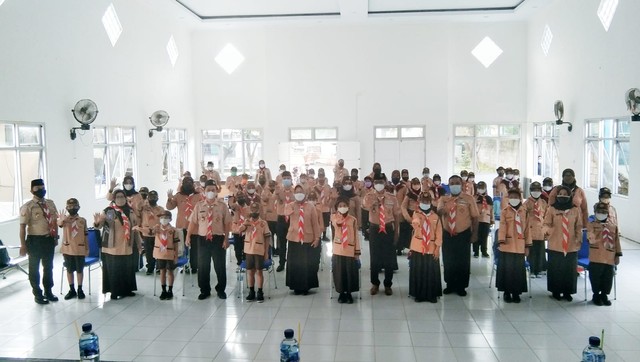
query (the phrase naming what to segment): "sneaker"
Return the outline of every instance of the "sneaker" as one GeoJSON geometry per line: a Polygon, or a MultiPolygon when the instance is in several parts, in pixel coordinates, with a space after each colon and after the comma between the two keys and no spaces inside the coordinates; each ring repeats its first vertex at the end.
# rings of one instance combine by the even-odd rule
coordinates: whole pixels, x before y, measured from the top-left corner
{"type": "Polygon", "coordinates": [[[551,297],[559,301],[563,298],[562,297],[560,293],[554,292],[551,297]]]}
{"type": "Polygon", "coordinates": [[[212,295],[211,294],[210,292],[203,292],[198,296],[198,300],[203,300],[208,298],[212,295]]]}
{"type": "Polygon", "coordinates": [[[77,297],[78,295],[74,289],[72,289],[64,296],[64,300],[69,300],[77,297]]]}
{"type": "Polygon", "coordinates": [[[85,299],[85,293],[84,293],[82,288],[78,288],[77,293],[78,299],[85,299]]]}
{"type": "Polygon", "coordinates": [[[172,291],[168,291],[167,293],[166,300],[171,300],[173,297],[173,293],[172,291]]]}
{"type": "Polygon", "coordinates": [[[352,304],[354,303],[353,298],[351,294],[352,293],[347,293],[346,296],[346,300],[347,304],[352,304]]]}
{"type": "Polygon", "coordinates": [[[600,300],[601,300],[603,305],[606,306],[611,306],[612,304],[610,300],[609,300],[607,295],[603,293],[601,294],[600,295],[600,300]]]}
{"type": "Polygon", "coordinates": [[[37,295],[34,297],[34,301],[38,304],[44,305],[49,304],[49,301],[42,295],[37,295]]]}
{"type": "Polygon", "coordinates": [[[57,302],[59,300],[57,296],[56,296],[50,291],[49,291],[45,293],[45,297],[48,301],[53,302],[57,302]]]}
{"type": "Polygon", "coordinates": [[[373,295],[374,295],[378,294],[379,288],[379,286],[377,285],[373,285],[370,290],[370,294],[373,295]]]}
{"type": "Polygon", "coordinates": [[[394,293],[393,292],[391,288],[392,287],[385,287],[385,295],[390,296],[394,293]]]}
{"type": "Polygon", "coordinates": [[[564,299],[567,301],[571,302],[573,299],[571,295],[572,294],[566,293],[564,293],[563,298],[564,299]]]}
{"type": "Polygon", "coordinates": [[[228,298],[227,297],[227,296],[225,292],[223,291],[221,291],[217,292],[217,294],[218,298],[223,299],[223,300],[228,298]]]}
{"type": "Polygon", "coordinates": [[[246,297],[246,301],[248,302],[252,302],[256,300],[256,294],[254,290],[250,290],[248,296],[246,297]]]}
{"type": "Polygon", "coordinates": [[[483,253],[482,256],[484,258],[488,258],[491,256],[487,253],[483,253]]]}
{"type": "Polygon", "coordinates": [[[263,303],[264,301],[264,296],[263,292],[259,290],[257,293],[257,297],[256,299],[258,303],[263,303]]]}
{"type": "Polygon", "coordinates": [[[601,299],[599,294],[593,294],[592,299],[593,304],[598,306],[602,306],[603,304],[603,303],[602,299],[601,299]]]}
{"type": "Polygon", "coordinates": [[[503,297],[504,302],[507,303],[512,303],[513,301],[513,300],[510,293],[504,292],[503,297]]]}
{"type": "Polygon", "coordinates": [[[397,250],[396,254],[398,255],[396,256],[402,256],[402,250],[397,250]]]}
{"type": "Polygon", "coordinates": [[[159,297],[160,300],[166,300],[167,298],[167,293],[166,291],[162,291],[161,295],[159,297]]]}

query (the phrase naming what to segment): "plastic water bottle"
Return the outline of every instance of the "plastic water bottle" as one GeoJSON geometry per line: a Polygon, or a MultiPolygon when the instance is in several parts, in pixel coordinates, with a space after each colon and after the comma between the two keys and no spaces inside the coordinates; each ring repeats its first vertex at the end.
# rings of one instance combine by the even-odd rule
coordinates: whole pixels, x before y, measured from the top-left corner
{"type": "Polygon", "coordinates": [[[280,362],[296,362],[300,361],[299,350],[299,346],[298,342],[294,337],[294,331],[291,329],[286,329],[284,332],[285,339],[281,342],[280,347],[280,362]]]}
{"type": "Polygon", "coordinates": [[[600,347],[600,338],[592,335],[589,339],[589,345],[583,350],[582,357],[582,362],[605,362],[605,355],[604,351],[600,347]]]}
{"type": "Polygon", "coordinates": [[[86,323],[82,325],[82,329],[83,333],[80,337],[79,342],[80,359],[84,361],[100,361],[99,354],[100,356],[99,345],[99,339],[97,335],[92,331],[92,323],[86,323]]]}

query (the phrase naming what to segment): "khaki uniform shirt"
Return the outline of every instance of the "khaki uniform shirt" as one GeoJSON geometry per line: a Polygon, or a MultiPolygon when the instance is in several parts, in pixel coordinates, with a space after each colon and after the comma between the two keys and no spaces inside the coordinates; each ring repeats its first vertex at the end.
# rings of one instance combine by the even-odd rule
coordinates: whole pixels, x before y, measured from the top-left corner
{"type": "Polygon", "coordinates": [[[59,225],[63,230],[63,240],[60,252],[65,255],[84,256],[88,255],[89,251],[87,222],[85,218],[76,215],[74,216],[69,216],[61,223],[59,225]],[[73,225],[75,221],[76,227],[76,236],[73,235],[73,225]]]}
{"type": "Polygon", "coordinates": [[[552,206],[547,209],[545,216],[544,227],[544,234],[548,236],[548,249],[554,251],[563,252],[562,242],[563,238],[562,223],[562,215],[566,213],[569,221],[569,229],[568,252],[575,252],[579,250],[582,242],[582,228],[583,228],[581,212],[577,207],[573,207],[565,212],[566,211],[557,210],[552,206]]]}
{"type": "Polygon", "coordinates": [[[166,205],[167,210],[172,210],[178,208],[176,223],[176,227],[180,229],[187,228],[190,218],[192,214],[193,210],[198,202],[202,201],[201,194],[194,193],[194,194],[187,195],[180,193],[176,193],[173,197],[168,199],[166,205]],[[192,212],[188,214],[187,209],[189,204],[191,204],[192,212]]]}
{"type": "Polygon", "coordinates": [[[428,215],[420,210],[415,211],[411,220],[411,224],[413,228],[413,232],[410,244],[410,250],[418,253],[439,255],[439,250],[442,244],[442,224],[438,216],[435,212],[430,212],[428,215]],[[427,249],[423,249],[423,240],[422,227],[425,219],[428,219],[430,223],[430,240],[427,249]]]}
{"type": "Polygon", "coordinates": [[[595,263],[599,263],[611,265],[615,265],[615,256],[622,256],[619,234],[617,225],[608,220],[605,222],[596,221],[590,222],[587,226],[587,236],[590,244],[589,253],[589,261],[595,263]],[[606,225],[612,238],[612,246],[606,247],[603,232],[606,225]]]}
{"type": "Polygon", "coordinates": [[[295,203],[291,203],[286,206],[284,213],[290,217],[290,223],[287,235],[287,240],[292,242],[311,243],[317,240],[318,236],[321,235],[321,229],[318,220],[316,208],[314,204],[307,202],[301,204],[297,202],[295,203]],[[300,213],[300,207],[302,206],[304,214],[303,233],[303,240],[300,240],[298,232],[300,213]]]}
{"type": "Polygon", "coordinates": [[[451,233],[449,225],[449,217],[451,208],[455,205],[456,207],[456,218],[455,233],[458,234],[472,227],[473,225],[473,219],[479,218],[479,214],[475,198],[467,194],[461,193],[457,196],[450,195],[441,197],[437,208],[439,213],[444,212],[442,218],[443,230],[451,233]]]}
{"type": "Polygon", "coordinates": [[[268,224],[265,220],[259,219],[256,221],[249,221],[250,226],[242,225],[240,231],[245,233],[244,244],[244,253],[251,255],[261,255],[268,259],[268,249],[271,233],[268,224]]]}
{"type": "Polygon", "coordinates": [[[226,204],[219,200],[217,200],[212,203],[205,201],[201,201],[196,204],[193,212],[190,217],[189,224],[189,228],[192,234],[196,234],[202,236],[207,236],[207,232],[209,224],[208,219],[208,215],[211,214],[212,218],[211,222],[213,235],[222,235],[227,236],[231,229],[232,218],[229,210],[226,204]]]}
{"type": "MultiPolygon", "coordinates": [[[[38,236],[50,236],[50,226],[46,217],[42,206],[38,203],[38,199],[35,197],[23,205],[20,210],[20,223],[27,226],[26,231],[27,235],[38,236]]],[[[57,226],[57,221],[58,215],[56,206],[52,200],[48,199],[44,199],[44,200],[51,216],[52,223],[57,226]]]]}
{"type": "Polygon", "coordinates": [[[537,200],[531,197],[529,197],[524,201],[524,205],[529,215],[529,230],[530,236],[532,240],[544,240],[544,229],[543,231],[545,213],[547,212],[548,204],[541,197],[537,200]],[[537,203],[540,211],[540,218],[536,217],[534,211],[536,202],[537,203]]]}
{"type": "Polygon", "coordinates": [[[334,255],[338,255],[352,258],[361,254],[361,250],[360,243],[357,231],[358,230],[357,221],[353,216],[349,215],[345,217],[336,213],[331,216],[331,222],[335,230],[335,234],[333,237],[333,246],[332,250],[334,255]],[[342,228],[343,224],[346,228],[346,243],[343,245],[342,234],[342,228]]]}
{"type": "Polygon", "coordinates": [[[498,232],[499,250],[502,252],[521,254],[525,254],[525,247],[532,244],[531,236],[529,232],[528,215],[526,208],[522,205],[516,210],[510,206],[502,210],[500,227],[498,232]],[[522,230],[522,235],[518,235],[516,224],[516,211],[520,218],[522,230]]]}
{"type": "Polygon", "coordinates": [[[178,245],[176,245],[180,240],[178,234],[178,230],[168,224],[167,227],[157,226],[154,231],[155,236],[155,240],[153,254],[153,258],[161,260],[175,260],[179,257],[178,252],[178,245]],[[164,237],[166,240],[166,246],[162,245],[162,240],[164,237]]]}
{"type": "Polygon", "coordinates": [[[142,207],[141,215],[142,219],[141,218],[142,235],[146,237],[150,237],[154,236],[152,228],[159,224],[159,219],[158,215],[166,211],[162,207],[157,205],[154,207],[150,206],[148,203],[142,207]]]}
{"type": "Polygon", "coordinates": [[[363,205],[365,208],[369,209],[369,223],[379,226],[380,222],[379,207],[380,203],[384,205],[385,221],[386,224],[393,223],[397,220],[399,223],[400,207],[397,198],[392,194],[387,192],[381,193],[375,191],[366,195],[363,205]]]}

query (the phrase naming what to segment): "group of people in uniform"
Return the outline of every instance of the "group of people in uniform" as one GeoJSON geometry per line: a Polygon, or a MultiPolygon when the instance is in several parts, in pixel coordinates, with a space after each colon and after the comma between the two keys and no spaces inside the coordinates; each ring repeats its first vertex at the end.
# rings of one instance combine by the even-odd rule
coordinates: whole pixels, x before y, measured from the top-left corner
{"type": "MultiPolygon", "coordinates": [[[[141,269],[141,255],[146,256],[146,274],[161,273],[162,301],[173,297],[174,272],[179,258],[188,257],[186,268],[197,275],[200,301],[211,296],[211,261],[217,278],[215,289],[218,298],[226,299],[226,250],[232,244],[239,269],[243,261],[247,272],[249,292],[247,301],[264,302],[262,271],[267,260],[278,257],[277,272],[286,271],[286,285],[297,295],[305,295],[319,286],[318,274],[323,242],[330,242],[332,276],[339,303],[353,303],[352,293],[360,290],[359,270],[363,240],[369,243],[371,295],[379,294],[382,283],[385,295],[392,295],[394,271],[398,269],[397,256],[408,250],[409,266],[409,294],[418,302],[435,302],[444,294],[468,295],[471,257],[489,257],[488,238],[495,221],[500,220],[493,247],[498,267],[496,285],[504,294],[504,302],[520,302],[520,295],[527,291],[525,257],[529,261],[533,278],[546,274],[548,289],[556,300],[571,300],[577,285],[577,255],[585,231],[588,239],[591,263],[589,269],[595,305],[607,305],[615,266],[622,254],[615,210],[610,204],[611,191],[603,187],[591,221],[584,191],[576,185],[575,174],[570,168],[564,171],[561,185],[554,186],[550,178],[530,184],[528,197],[524,201],[517,170],[498,168],[491,197],[486,182],[475,182],[475,173],[464,171],[449,177],[445,186],[439,174],[431,175],[427,166],[420,177],[409,178],[408,170],[393,170],[389,180],[378,162],[373,165],[372,172],[361,180],[357,169],[346,170],[343,159],[335,165],[331,186],[324,169],[309,169],[295,181],[284,164],[274,179],[262,159],[255,175],[239,174],[234,166],[224,184],[212,162],[202,166],[202,173],[197,182],[186,171],[175,193],[169,189],[165,207],[160,206],[158,192],[144,187],[137,190],[132,175],[125,176],[120,189],[116,180],[111,180],[107,208],[93,215],[93,227],[102,231],[102,292],[111,294],[113,300],[135,295],[137,271],[141,269]],[[174,226],[171,210],[177,210],[174,226]],[[440,255],[442,253],[443,279],[441,275],[440,255]]],[[[88,251],[88,222],[78,215],[79,203],[74,197],[67,201],[65,210],[58,212],[53,201],[45,198],[44,181],[32,180],[31,191],[34,197],[22,207],[20,222],[21,254],[29,254],[30,280],[36,303],[42,304],[59,300],[53,293],[52,265],[59,227],[63,228],[62,251],[68,274],[69,290],[64,299],[83,298],[82,281],[84,258],[88,251]],[[43,268],[42,290],[39,273],[40,262],[43,268]]]]}

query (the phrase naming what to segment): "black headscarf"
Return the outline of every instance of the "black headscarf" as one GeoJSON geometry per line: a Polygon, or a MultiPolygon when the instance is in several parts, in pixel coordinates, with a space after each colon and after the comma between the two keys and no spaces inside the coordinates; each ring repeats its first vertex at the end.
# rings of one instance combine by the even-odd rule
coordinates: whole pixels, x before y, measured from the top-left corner
{"type": "Polygon", "coordinates": [[[572,208],[576,206],[574,205],[573,204],[573,195],[571,190],[569,187],[562,185],[558,185],[557,188],[558,193],[556,194],[556,198],[554,203],[552,206],[556,209],[562,211],[564,211],[572,208]],[[558,195],[561,189],[562,191],[563,189],[567,191],[569,195],[569,200],[565,203],[560,203],[558,199],[558,195]]]}
{"type": "Polygon", "coordinates": [[[104,210],[105,214],[110,211],[114,211],[116,216],[120,221],[122,223],[123,223],[122,214],[114,209],[114,205],[115,206],[121,209],[128,218],[130,218],[131,211],[131,207],[130,207],[128,202],[127,202],[122,206],[117,206],[115,202],[115,197],[116,199],[117,194],[121,193],[125,195],[126,197],[126,190],[125,190],[118,189],[113,192],[113,200],[111,204],[106,208],[104,210]]]}
{"type": "MultiPolygon", "coordinates": [[[[125,196],[130,197],[138,193],[135,188],[135,182],[133,177],[128,175],[123,178],[123,186],[126,181],[130,181],[131,182],[133,186],[131,190],[129,190],[123,189],[122,191],[124,192],[125,196]]],[[[115,193],[114,191],[114,195],[115,197],[115,193]]]]}
{"type": "Polygon", "coordinates": [[[575,177],[575,171],[569,168],[562,171],[562,180],[563,178],[562,184],[563,186],[568,187],[571,192],[571,196],[573,194],[573,190],[577,187],[577,183],[575,177]],[[564,181],[564,175],[568,173],[574,178],[574,182],[571,184],[565,184],[564,181]]]}

